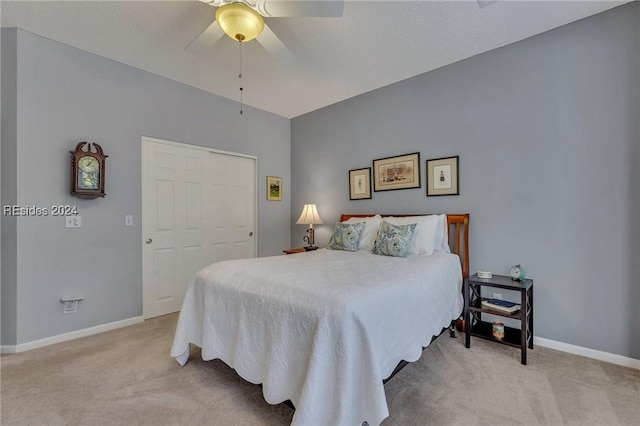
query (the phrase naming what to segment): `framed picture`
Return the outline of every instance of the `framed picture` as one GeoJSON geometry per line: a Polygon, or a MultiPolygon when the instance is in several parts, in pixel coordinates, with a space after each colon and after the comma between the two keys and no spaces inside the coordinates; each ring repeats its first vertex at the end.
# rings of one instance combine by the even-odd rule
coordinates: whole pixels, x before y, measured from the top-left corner
{"type": "Polygon", "coordinates": [[[373,161],[374,177],[374,191],[396,190],[401,189],[419,188],[421,186],[420,179],[420,153],[413,153],[404,155],[379,159],[373,161]]]}
{"type": "Polygon", "coordinates": [[[371,174],[371,166],[366,168],[356,169],[349,171],[349,178],[350,200],[371,199],[371,182],[370,178],[371,174]]]}
{"type": "Polygon", "coordinates": [[[273,176],[267,176],[267,200],[282,201],[282,178],[273,176]]]}
{"type": "Polygon", "coordinates": [[[427,173],[427,196],[455,195],[459,195],[459,156],[435,159],[426,161],[427,173]]]}

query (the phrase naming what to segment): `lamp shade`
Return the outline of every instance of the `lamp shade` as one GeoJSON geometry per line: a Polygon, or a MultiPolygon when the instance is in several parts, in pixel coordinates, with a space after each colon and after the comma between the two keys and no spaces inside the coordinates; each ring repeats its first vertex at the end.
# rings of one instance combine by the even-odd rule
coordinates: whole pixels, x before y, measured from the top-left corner
{"type": "Polygon", "coordinates": [[[242,3],[232,3],[219,7],[216,11],[215,18],[219,25],[226,34],[233,39],[242,42],[246,42],[255,38],[264,30],[264,21],[261,15],[251,8],[242,3]]]}
{"type": "Polygon", "coordinates": [[[302,212],[296,224],[322,224],[324,223],[318,214],[317,209],[315,204],[305,204],[302,212]]]}

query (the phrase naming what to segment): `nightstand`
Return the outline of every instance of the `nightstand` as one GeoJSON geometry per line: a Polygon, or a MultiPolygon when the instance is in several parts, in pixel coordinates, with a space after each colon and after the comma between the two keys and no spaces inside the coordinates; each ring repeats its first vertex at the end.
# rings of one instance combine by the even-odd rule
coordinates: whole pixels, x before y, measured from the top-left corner
{"type": "Polygon", "coordinates": [[[470,336],[473,336],[516,347],[521,348],[521,363],[526,366],[526,348],[533,349],[533,279],[525,279],[518,282],[506,276],[495,275],[491,278],[483,279],[475,274],[465,282],[465,307],[464,314],[466,326],[465,331],[465,347],[470,348],[470,336]],[[488,287],[520,292],[520,310],[513,313],[508,313],[495,310],[482,305],[482,301],[487,299],[481,297],[481,287],[488,287]],[[511,319],[520,322],[520,329],[504,326],[504,338],[500,340],[492,336],[492,322],[481,321],[483,313],[511,319]]]}
{"type": "Polygon", "coordinates": [[[302,248],[291,248],[293,249],[283,250],[283,253],[287,254],[287,255],[299,253],[304,253],[306,249],[302,248]]]}

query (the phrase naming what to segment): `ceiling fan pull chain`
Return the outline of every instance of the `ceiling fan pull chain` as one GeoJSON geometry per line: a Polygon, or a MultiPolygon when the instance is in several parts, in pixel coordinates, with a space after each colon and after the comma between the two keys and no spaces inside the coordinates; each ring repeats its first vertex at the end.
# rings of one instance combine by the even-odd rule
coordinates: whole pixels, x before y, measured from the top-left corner
{"type": "Polygon", "coordinates": [[[239,87],[240,93],[240,113],[242,116],[243,112],[243,96],[242,71],[242,40],[238,39],[239,45],[239,71],[240,89],[239,87]]]}

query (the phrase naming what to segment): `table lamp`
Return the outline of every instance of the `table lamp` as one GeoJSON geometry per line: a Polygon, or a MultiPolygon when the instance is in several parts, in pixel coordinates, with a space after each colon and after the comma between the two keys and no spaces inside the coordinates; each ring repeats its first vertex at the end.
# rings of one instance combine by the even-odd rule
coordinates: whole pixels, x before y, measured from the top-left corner
{"type": "Polygon", "coordinates": [[[296,224],[307,224],[310,226],[307,230],[308,235],[302,239],[309,245],[304,247],[305,251],[315,250],[319,248],[314,245],[314,233],[313,224],[322,224],[324,223],[318,214],[317,209],[315,204],[305,204],[302,212],[296,224]]]}

